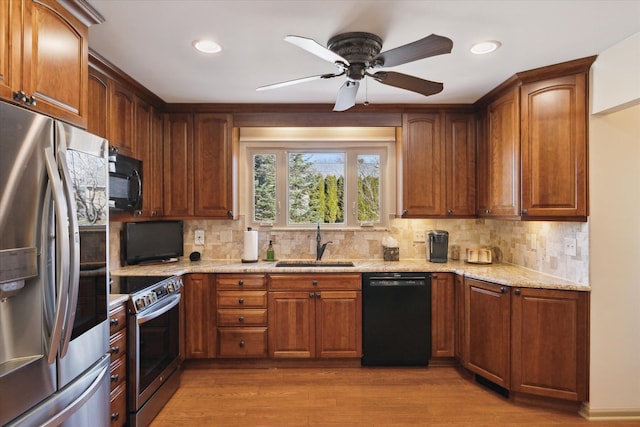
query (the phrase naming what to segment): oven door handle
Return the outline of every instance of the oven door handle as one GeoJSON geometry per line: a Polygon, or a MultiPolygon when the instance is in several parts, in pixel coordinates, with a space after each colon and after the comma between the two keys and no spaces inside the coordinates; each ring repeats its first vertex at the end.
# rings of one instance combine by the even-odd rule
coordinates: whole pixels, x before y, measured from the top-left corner
{"type": "Polygon", "coordinates": [[[152,320],[164,314],[173,308],[178,305],[181,299],[181,294],[177,293],[174,297],[169,298],[162,303],[159,306],[149,313],[141,316],[137,316],[137,320],[138,326],[152,320]]]}

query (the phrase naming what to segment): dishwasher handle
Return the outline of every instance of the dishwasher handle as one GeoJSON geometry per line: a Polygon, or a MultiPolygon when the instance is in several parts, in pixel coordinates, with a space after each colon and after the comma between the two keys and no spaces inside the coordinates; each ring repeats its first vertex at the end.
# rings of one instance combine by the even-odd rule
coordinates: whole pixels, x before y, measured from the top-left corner
{"type": "Polygon", "coordinates": [[[429,282],[426,277],[418,277],[396,278],[376,278],[374,277],[369,279],[368,286],[373,287],[395,287],[418,286],[427,286],[429,282]]]}

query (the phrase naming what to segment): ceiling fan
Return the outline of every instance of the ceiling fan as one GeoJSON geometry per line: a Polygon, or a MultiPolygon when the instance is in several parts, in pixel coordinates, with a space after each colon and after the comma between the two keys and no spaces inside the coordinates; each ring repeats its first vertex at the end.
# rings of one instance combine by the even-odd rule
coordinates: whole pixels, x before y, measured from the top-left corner
{"type": "Polygon", "coordinates": [[[444,84],[396,72],[386,71],[368,72],[371,70],[383,67],[391,67],[442,54],[450,53],[454,44],[449,38],[433,34],[416,41],[381,53],[382,39],[374,34],[363,32],[347,32],[335,36],[330,39],[325,47],[312,39],[291,35],[287,36],[283,39],[327,61],[334,63],[338,68],[338,72],[318,75],[262,86],[255,90],[266,90],[315,80],[346,76],[347,80],[340,88],[333,111],[344,111],[354,106],[360,81],[368,76],[383,84],[408,90],[427,96],[441,92],[444,84]]]}

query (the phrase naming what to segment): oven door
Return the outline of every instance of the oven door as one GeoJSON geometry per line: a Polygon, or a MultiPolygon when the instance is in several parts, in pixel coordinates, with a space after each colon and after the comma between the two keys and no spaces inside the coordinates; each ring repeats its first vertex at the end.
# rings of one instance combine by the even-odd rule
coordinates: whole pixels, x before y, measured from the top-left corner
{"type": "Polygon", "coordinates": [[[129,356],[130,407],[133,412],[139,411],[177,368],[180,360],[179,345],[180,322],[179,317],[181,294],[176,293],[149,309],[132,316],[129,326],[128,340],[129,356]]]}

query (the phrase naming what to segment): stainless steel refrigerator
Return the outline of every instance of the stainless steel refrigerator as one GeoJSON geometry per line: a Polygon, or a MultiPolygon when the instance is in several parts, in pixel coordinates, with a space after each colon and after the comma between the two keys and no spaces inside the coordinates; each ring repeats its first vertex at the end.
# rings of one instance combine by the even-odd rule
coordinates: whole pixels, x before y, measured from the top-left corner
{"type": "Polygon", "coordinates": [[[0,426],[105,426],[109,425],[108,291],[108,195],[107,141],[45,116],[8,104],[0,103],[0,426]]]}

